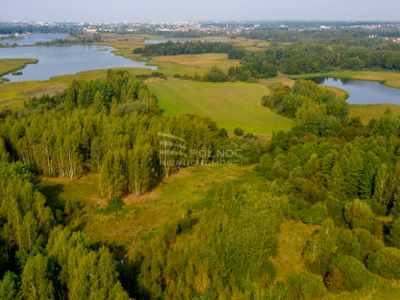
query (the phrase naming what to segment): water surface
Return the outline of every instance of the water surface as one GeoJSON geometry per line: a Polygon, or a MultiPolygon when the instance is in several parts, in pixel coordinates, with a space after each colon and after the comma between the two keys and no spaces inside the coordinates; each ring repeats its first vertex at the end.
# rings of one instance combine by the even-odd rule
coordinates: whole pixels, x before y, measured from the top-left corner
{"type": "Polygon", "coordinates": [[[349,93],[349,97],[346,101],[350,104],[374,104],[387,103],[400,105],[400,89],[388,87],[379,82],[361,81],[344,79],[324,78],[315,78],[314,81],[325,86],[336,87],[345,90],[349,93]]]}
{"type": "Polygon", "coordinates": [[[8,44],[10,45],[15,44],[14,43],[18,45],[33,45],[37,43],[38,42],[49,42],[55,39],[65,39],[68,35],[69,34],[55,33],[49,33],[47,34],[36,34],[22,35],[18,36],[18,39],[6,39],[0,40],[3,44],[9,43],[8,44]]]}
{"type": "Polygon", "coordinates": [[[15,75],[9,74],[3,77],[8,79],[11,82],[18,82],[30,80],[47,80],[54,76],[72,74],[83,71],[96,69],[123,68],[127,67],[132,68],[144,68],[157,69],[157,67],[151,66],[146,66],[146,62],[136,62],[120,56],[115,55],[111,52],[115,48],[98,45],[75,45],[71,46],[52,46],[48,47],[44,46],[5,48],[0,48],[0,58],[35,58],[40,61],[36,64],[28,64],[22,71],[23,75],[15,75]]]}

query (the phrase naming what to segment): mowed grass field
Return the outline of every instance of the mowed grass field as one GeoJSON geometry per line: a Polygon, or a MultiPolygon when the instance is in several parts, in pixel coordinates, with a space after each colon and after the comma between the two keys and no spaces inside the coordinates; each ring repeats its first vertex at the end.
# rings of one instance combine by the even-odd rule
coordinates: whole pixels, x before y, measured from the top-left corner
{"type": "Polygon", "coordinates": [[[261,100],[262,96],[268,93],[267,89],[263,84],[235,83],[212,83],[181,81],[171,81],[167,82],[158,82],[148,83],[150,90],[156,94],[159,102],[159,106],[162,110],[165,116],[177,116],[185,114],[194,114],[210,117],[217,122],[218,126],[223,127],[232,133],[236,127],[240,127],[246,132],[265,134],[272,134],[273,131],[288,130],[292,127],[292,121],[282,117],[273,112],[269,109],[261,105],[261,100]]]}

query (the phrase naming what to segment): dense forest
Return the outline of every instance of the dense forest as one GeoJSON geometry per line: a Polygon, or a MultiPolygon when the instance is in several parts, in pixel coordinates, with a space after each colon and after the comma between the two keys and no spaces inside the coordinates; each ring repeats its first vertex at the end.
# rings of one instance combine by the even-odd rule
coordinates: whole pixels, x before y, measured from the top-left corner
{"type": "MultiPolygon", "coordinates": [[[[343,45],[350,47],[376,47],[385,43],[390,44],[382,38],[391,37],[399,37],[399,30],[389,30],[377,29],[373,30],[355,29],[335,29],[327,30],[329,29],[319,30],[312,29],[298,30],[288,30],[288,28],[275,29],[271,28],[270,30],[255,30],[248,33],[243,33],[242,35],[248,38],[258,40],[263,40],[274,43],[297,43],[299,42],[307,44],[343,45]]],[[[325,26],[329,26],[333,24],[325,24],[325,26]]]]}
{"type": "MultiPolygon", "coordinates": [[[[149,57],[156,55],[170,55],[216,53],[227,53],[229,59],[237,59],[241,62],[240,66],[232,67],[226,72],[215,68],[202,78],[197,77],[193,79],[213,82],[236,81],[251,81],[276,77],[279,72],[290,75],[294,75],[327,72],[341,70],[362,70],[369,69],[400,70],[400,47],[398,43],[389,42],[360,46],[346,47],[346,43],[330,44],[316,44],[296,43],[288,45],[274,43],[266,50],[249,51],[242,47],[235,46],[230,43],[193,41],[184,43],[168,41],[163,43],[147,45],[143,48],[137,48],[132,52],[149,57]]],[[[351,40],[359,40],[352,36],[351,40]]]]}
{"type": "Polygon", "coordinates": [[[32,98],[17,112],[2,111],[0,122],[0,248],[0,296],[5,299],[229,299],[316,299],[331,295],[362,290],[373,291],[384,279],[389,289],[392,282],[400,279],[400,120],[388,111],[379,119],[373,120],[366,126],[357,119],[349,119],[345,100],[309,81],[300,80],[291,88],[280,85],[271,86],[271,94],[262,99],[263,104],[294,121],[295,125],[289,132],[278,132],[267,142],[250,133],[237,137],[230,137],[209,118],[190,115],[173,118],[161,116],[156,98],[142,81],[123,71],[109,71],[106,79],[72,82],[67,90],[53,97],[32,98]],[[189,211],[179,219],[167,223],[159,230],[143,238],[135,247],[132,261],[116,261],[112,246],[92,243],[71,220],[72,211],[81,209],[71,202],[59,207],[49,201],[37,188],[38,176],[78,178],[83,174],[92,173],[99,177],[99,196],[106,198],[110,209],[123,204],[119,197],[132,193],[139,196],[157,186],[163,178],[192,165],[200,166],[211,163],[228,163],[227,158],[251,168],[254,182],[245,182],[228,178],[214,183],[214,188],[198,206],[195,213],[189,211]],[[302,253],[308,274],[294,274],[285,282],[276,280],[277,270],[273,260],[279,253],[278,237],[281,223],[295,220],[316,227],[302,253]],[[240,158],[217,155],[231,149],[239,150],[240,158]],[[263,182],[263,189],[256,186],[255,181],[263,182]]]}
{"type": "Polygon", "coordinates": [[[146,45],[145,44],[144,48],[140,47],[133,50],[133,54],[141,54],[146,57],[157,55],[172,55],[193,54],[216,53],[227,53],[230,59],[240,59],[247,53],[243,47],[237,47],[230,43],[226,42],[218,42],[196,41],[190,41],[182,43],[180,42],[167,41],[169,42],[146,45]]]}

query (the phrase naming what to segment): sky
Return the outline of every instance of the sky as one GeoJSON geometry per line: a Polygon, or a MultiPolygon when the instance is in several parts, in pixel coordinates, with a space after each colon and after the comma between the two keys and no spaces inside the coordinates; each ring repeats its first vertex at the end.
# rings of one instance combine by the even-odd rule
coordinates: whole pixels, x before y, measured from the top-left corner
{"type": "Polygon", "coordinates": [[[396,0],[282,0],[139,0],[14,0],[0,0],[0,21],[105,21],[109,22],[118,21],[150,22],[188,20],[219,20],[223,21],[230,20],[315,20],[396,21],[400,20],[400,1],[396,0]]]}

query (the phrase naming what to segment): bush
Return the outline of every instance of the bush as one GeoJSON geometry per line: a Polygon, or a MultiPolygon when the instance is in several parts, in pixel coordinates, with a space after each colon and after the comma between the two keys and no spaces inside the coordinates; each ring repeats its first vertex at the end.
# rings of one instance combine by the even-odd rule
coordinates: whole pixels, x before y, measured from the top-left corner
{"type": "Polygon", "coordinates": [[[346,204],[344,214],[346,221],[350,224],[351,228],[364,228],[372,231],[374,224],[374,215],[372,211],[370,206],[366,202],[356,199],[355,201],[346,204]]]}
{"type": "Polygon", "coordinates": [[[303,253],[305,260],[308,269],[314,273],[324,276],[327,272],[329,268],[331,260],[336,254],[338,248],[337,246],[338,232],[334,225],[332,220],[326,219],[322,224],[320,229],[316,230],[312,237],[304,249],[303,253]]]}
{"type": "Polygon", "coordinates": [[[108,204],[107,207],[104,208],[99,210],[97,213],[108,215],[112,214],[121,210],[125,203],[119,198],[117,197],[112,197],[108,200],[108,204]]]}
{"type": "Polygon", "coordinates": [[[234,133],[236,136],[240,136],[244,135],[244,130],[240,127],[238,127],[234,129],[234,133]]]}
{"type": "Polygon", "coordinates": [[[400,279],[400,250],[396,248],[390,247],[386,247],[379,250],[373,253],[367,258],[366,263],[367,267],[371,272],[376,273],[385,278],[392,279],[400,279]]]}
{"type": "Polygon", "coordinates": [[[352,291],[362,289],[362,288],[371,286],[373,283],[371,275],[365,267],[363,263],[351,256],[345,255],[339,255],[332,259],[327,276],[325,278],[325,282],[327,283],[328,287],[334,290],[343,290],[352,291]]]}
{"type": "Polygon", "coordinates": [[[221,138],[228,138],[228,133],[225,128],[221,128],[219,131],[218,136],[221,138]]]}
{"type": "Polygon", "coordinates": [[[324,279],[324,281],[329,290],[334,291],[339,291],[343,288],[344,284],[344,279],[341,273],[338,269],[337,270],[336,268],[329,272],[328,273],[324,279]]]}
{"type": "Polygon", "coordinates": [[[148,103],[141,101],[136,101],[134,102],[126,103],[118,106],[115,112],[115,116],[120,117],[122,117],[126,115],[132,115],[136,113],[140,115],[140,114],[144,114],[150,112],[150,107],[148,103]]]}
{"type": "Polygon", "coordinates": [[[387,237],[387,242],[388,246],[395,247],[400,249],[400,219],[396,219],[392,224],[389,233],[387,237]]]}
{"type": "Polygon", "coordinates": [[[328,212],[326,207],[323,203],[318,203],[313,205],[310,209],[306,209],[302,217],[302,221],[307,224],[316,225],[320,225],[325,221],[328,216],[328,212]]]}
{"type": "Polygon", "coordinates": [[[326,289],[322,281],[317,277],[312,275],[304,274],[296,275],[292,276],[288,279],[287,286],[287,295],[286,295],[288,299],[318,299],[323,298],[324,294],[326,293],[326,289]]]}
{"type": "Polygon", "coordinates": [[[208,82],[225,82],[229,81],[229,76],[226,74],[216,66],[214,66],[210,71],[203,76],[203,81],[208,82]]]}

